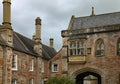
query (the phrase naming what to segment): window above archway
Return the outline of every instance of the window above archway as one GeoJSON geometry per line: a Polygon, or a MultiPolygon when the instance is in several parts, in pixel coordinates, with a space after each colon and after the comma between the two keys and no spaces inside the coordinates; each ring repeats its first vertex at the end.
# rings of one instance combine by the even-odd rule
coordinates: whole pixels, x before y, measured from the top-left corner
{"type": "Polygon", "coordinates": [[[80,55],[85,55],[85,44],[84,40],[71,40],[73,41],[69,41],[69,56],[80,55]]]}

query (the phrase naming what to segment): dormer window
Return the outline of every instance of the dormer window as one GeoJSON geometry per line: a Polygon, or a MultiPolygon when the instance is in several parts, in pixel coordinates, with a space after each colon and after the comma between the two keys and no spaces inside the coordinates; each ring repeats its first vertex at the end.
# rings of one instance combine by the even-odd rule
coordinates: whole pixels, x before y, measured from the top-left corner
{"type": "Polygon", "coordinates": [[[98,39],[96,43],[96,50],[95,55],[98,56],[103,56],[104,54],[104,43],[102,39],[98,39]]]}
{"type": "Polygon", "coordinates": [[[69,54],[70,56],[79,55],[85,55],[85,45],[84,40],[77,40],[75,41],[70,41],[69,46],[69,54]]]}

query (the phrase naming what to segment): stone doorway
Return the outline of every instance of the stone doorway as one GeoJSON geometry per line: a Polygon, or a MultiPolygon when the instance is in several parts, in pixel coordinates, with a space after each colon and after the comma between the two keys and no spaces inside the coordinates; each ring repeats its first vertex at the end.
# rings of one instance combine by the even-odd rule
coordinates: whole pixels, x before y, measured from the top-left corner
{"type": "Polygon", "coordinates": [[[101,84],[101,76],[99,74],[92,72],[87,71],[87,72],[82,73],[77,75],[76,78],[76,84],[101,84]]]}

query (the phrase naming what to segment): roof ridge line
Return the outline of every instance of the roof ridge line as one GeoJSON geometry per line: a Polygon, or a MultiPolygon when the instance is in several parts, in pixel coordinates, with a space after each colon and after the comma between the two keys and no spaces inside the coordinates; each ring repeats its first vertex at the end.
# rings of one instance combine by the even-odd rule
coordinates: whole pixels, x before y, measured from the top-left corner
{"type": "Polygon", "coordinates": [[[84,16],[81,16],[75,17],[75,19],[80,18],[92,17],[97,16],[106,15],[113,14],[120,13],[120,11],[116,12],[105,13],[97,14],[93,16],[88,16],[90,15],[86,16],[88,15],[84,16]]]}

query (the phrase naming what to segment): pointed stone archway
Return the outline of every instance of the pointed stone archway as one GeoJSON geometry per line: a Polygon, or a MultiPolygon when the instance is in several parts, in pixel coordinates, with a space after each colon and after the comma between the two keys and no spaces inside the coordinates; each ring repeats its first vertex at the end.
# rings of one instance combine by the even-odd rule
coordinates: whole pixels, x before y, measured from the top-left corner
{"type": "Polygon", "coordinates": [[[76,76],[76,84],[101,84],[101,76],[98,74],[93,72],[87,71],[82,73],[81,73],[76,76]]]}
{"type": "Polygon", "coordinates": [[[104,72],[102,71],[98,68],[85,67],[86,68],[78,69],[79,70],[73,71],[73,73],[69,74],[69,76],[71,77],[71,79],[74,79],[76,81],[76,84],[105,84],[105,75],[104,75],[104,72]],[[90,80],[93,81],[94,83],[91,83],[89,82],[90,80]],[[89,83],[88,82],[89,82],[89,83]]]}

